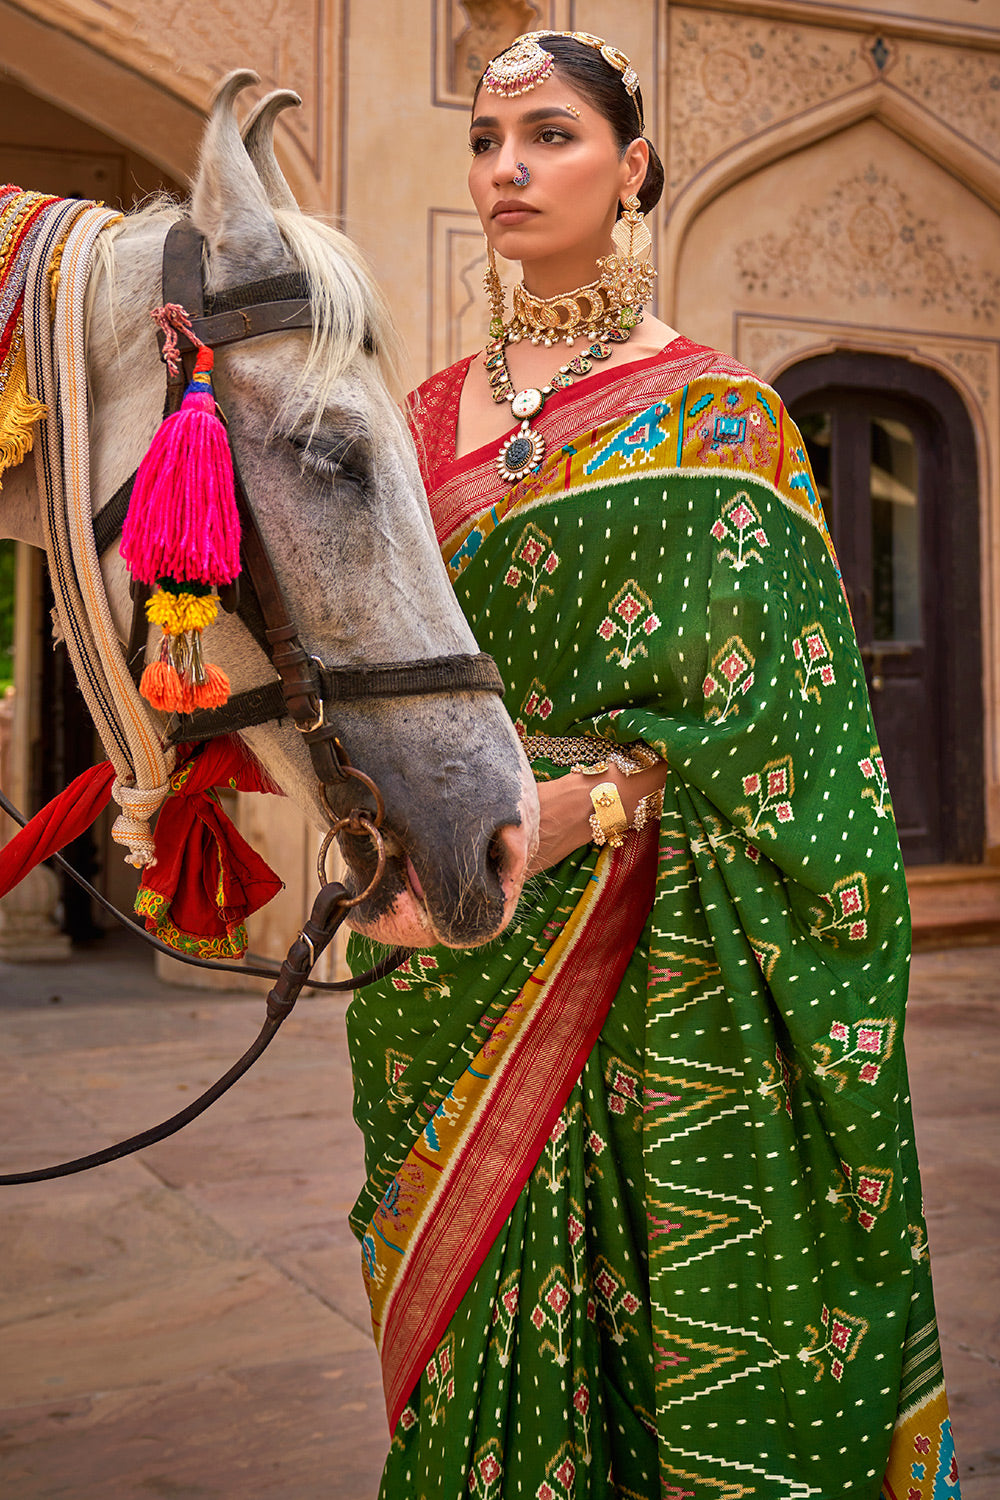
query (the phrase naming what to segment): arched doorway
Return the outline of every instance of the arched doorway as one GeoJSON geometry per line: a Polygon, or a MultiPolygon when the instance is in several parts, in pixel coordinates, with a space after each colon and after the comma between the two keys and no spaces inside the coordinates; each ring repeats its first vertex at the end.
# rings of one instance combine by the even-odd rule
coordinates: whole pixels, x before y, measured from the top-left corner
{"type": "Polygon", "coordinates": [[[784,373],[775,384],[803,434],[842,568],[865,668],[906,864],[976,862],[983,858],[983,723],[980,606],[979,492],[975,438],[967,409],[954,387],[934,371],[904,358],[856,352],[839,352],[802,361],[784,373]]]}

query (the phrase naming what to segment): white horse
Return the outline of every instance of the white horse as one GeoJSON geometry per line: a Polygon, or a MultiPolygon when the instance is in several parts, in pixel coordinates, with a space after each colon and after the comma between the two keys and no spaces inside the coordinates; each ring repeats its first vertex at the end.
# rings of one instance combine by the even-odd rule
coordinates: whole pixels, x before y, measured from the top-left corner
{"type": "MultiPolygon", "coordinates": [[[[398,403],[396,338],[380,297],[348,239],[299,211],[274,159],[271,137],[275,114],[298,97],[279,90],[256,111],[243,143],[234,113],[235,98],[256,76],[243,70],[224,80],[211,111],[187,213],[207,240],[206,290],[213,292],[292,271],[307,273],[315,330],[273,333],[216,352],[215,387],[256,518],[303,645],[330,666],[423,659],[478,650],[448,582],[437,547],[412,443],[398,403]]],[[[495,936],[511,918],[536,839],[538,811],[534,783],[508,716],[491,693],[461,693],[336,706],[335,724],[352,761],[374,779],[385,796],[388,862],[380,887],[354,914],[353,925],[378,941],[409,946],[471,946],[495,936]]],[[[109,231],[88,291],[87,373],[91,407],[91,483],[95,511],[135,471],[163,415],[164,375],[149,311],[161,302],[161,257],[166,231],[184,209],[162,204],[130,216],[109,231]]],[[[330,825],[300,733],[287,720],[243,731],[243,737],[274,779],[319,828],[330,825]]],[[[237,617],[222,614],[211,632],[212,658],[229,674],[234,694],[274,679],[274,669],[237,617]]],[[[33,465],[24,463],[7,475],[0,503],[0,534],[44,546],[33,465]]],[[[127,573],[114,547],[101,561],[116,627],[125,640],[130,612],[127,573]]]]}

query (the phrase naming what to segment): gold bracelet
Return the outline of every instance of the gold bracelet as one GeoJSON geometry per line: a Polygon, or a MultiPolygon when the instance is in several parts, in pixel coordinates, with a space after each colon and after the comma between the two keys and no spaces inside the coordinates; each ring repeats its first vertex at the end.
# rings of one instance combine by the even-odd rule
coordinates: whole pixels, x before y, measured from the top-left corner
{"type": "Polygon", "coordinates": [[[645,795],[637,805],[632,825],[632,829],[637,832],[644,828],[649,821],[660,821],[663,805],[663,793],[662,789],[645,795]]]}
{"type": "Polygon", "coordinates": [[[607,843],[616,848],[623,844],[623,836],[630,826],[617,788],[613,782],[604,782],[592,789],[590,795],[594,811],[589,820],[595,844],[601,846],[607,843]]]}

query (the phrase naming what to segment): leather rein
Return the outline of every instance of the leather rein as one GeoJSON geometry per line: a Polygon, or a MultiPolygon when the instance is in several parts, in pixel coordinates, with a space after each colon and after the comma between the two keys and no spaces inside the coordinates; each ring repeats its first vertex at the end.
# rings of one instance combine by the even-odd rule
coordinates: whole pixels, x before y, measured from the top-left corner
{"type": "MultiPolygon", "coordinates": [[[[46,1168],[0,1176],[0,1186],[21,1184],[74,1174],[120,1158],[168,1137],[199,1116],[247,1071],[267,1047],[306,984],[323,991],[351,991],[380,979],[406,961],[408,950],[397,948],[365,974],[339,982],[310,980],[312,969],[352,907],[365,900],[382,878],[386,857],[381,829],[386,809],[377,785],[349,757],[326,713],[337,702],[461,691],[504,693],[503,682],[491,657],[483,653],[360,666],[328,666],[303,648],[241,478],[236,453],[232,452],[236,493],[241,522],[241,576],[238,584],[219,592],[223,608],[237,613],[270,660],[278,679],[233,696],[222,709],[174,716],[167,730],[168,742],[196,742],[289,717],[307,745],[331,823],[318,855],[319,890],[310,915],[279,968],[220,963],[175,951],[116,908],[59,854],[52,859],[113,916],[156,950],[194,966],[276,980],[266,998],[266,1016],[257,1038],[231,1068],[186,1108],[155,1127],[96,1152],[46,1168]],[[342,832],[370,839],[376,851],[376,870],[367,888],[352,896],[342,884],[326,880],[326,856],[333,842],[342,832]],[[354,807],[346,817],[334,816],[325,789],[350,780],[366,792],[374,806],[354,807]]],[[[204,239],[189,219],[180,219],[169,228],[163,250],[162,299],[186,308],[195,337],[213,349],[269,333],[313,327],[312,306],[306,277],[293,272],[206,296],[203,283],[204,239]]],[[[134,473],[93,519],[98,556],[119,537],[134,479],[134,473]]],[[[133,586],[133,613],[126,658],[136,680],[141,673],[147,637],[146,590],[133,586]]],[[[168,377],[166,412],[179,408],[186,384],[185,370],[168,377]]],[[[198,347],[181,332],[178,340],[186,365],[191,366],[198,347]]],[[[23,826],[26,820],[0,792],[0,807],[23,826]]]]}

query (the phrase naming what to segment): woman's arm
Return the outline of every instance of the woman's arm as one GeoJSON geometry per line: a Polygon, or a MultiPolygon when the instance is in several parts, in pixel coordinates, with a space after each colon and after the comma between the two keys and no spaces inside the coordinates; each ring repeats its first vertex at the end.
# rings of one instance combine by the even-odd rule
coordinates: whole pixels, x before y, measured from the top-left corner
{"type": "Polygon", "coordinates": [[[626,814],[631,826],[639,802],[644,796],[662,789],[667,777],[667,763],[662,762],[627,776],[613,765],[599,775],[570,772],[555,780],[538,784],[537,788],[541,812],[538,849],[529,867],[529,875],[553,866],[581,847],[593,841],[593,836],[589,820],[593,809],[590,793],[600,782],[612,782],[618,788],[626,814]]]}

